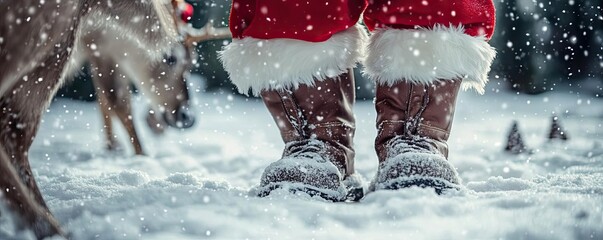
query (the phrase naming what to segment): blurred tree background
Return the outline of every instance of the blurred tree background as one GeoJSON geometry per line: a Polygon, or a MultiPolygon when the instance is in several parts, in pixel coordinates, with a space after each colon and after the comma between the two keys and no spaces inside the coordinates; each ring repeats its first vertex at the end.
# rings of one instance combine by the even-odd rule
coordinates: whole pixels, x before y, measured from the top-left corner
{"type": "MultiPolygon", "coordinates": [[[[564,89],[568,87],[582,89],[599,97],[603,96],[603,19],[602,10],[603,0],[564,0],[556,1],[534,0],[494,0],[497,8],[497,24],[495,33],[491,43],[499,52],[492,68],[491,77],[492,81],[502,81],[508,90],[531,94],[564,89]]],[[[217,52],[230,40],[217,40],[200,43],[197,48],[201,64],[191,72],[202,76],[205,91],[237,92],[217,58],[217,52]]],[[[189,0],[195,10],[192,22],[193,26],[199,28],[211,20],[215,27],[226,27],[228,22],[228,13],[230,6],[230,0],[215,0],[209,1],[189,0]]],[[[81,74],[59,91],[58,96],[84,100],[94,100],[94,91],[88,69],[84,68],[81,74]]],[[[373,84],[362,77],[360,70],[356,69],[357,93],[359,99],[371,99],[374,94],[373,84]]]]}
{"type": "Polygon", "coordinates": [[[496,75],[506,82],[510,88],[524,93],[535,94],[553,90],[567,86],[573,86],[578,87],[585,82],[590,83],[598,81],[598,89],[591,89],[601,93],[601,82],[603,78],[603,31],[602,0],[579,1],[571,0],[556,1],[516,0],[496,0],[497,8],[497,29],[491,44],[498,50],[498,55],[493,67],[492,75],[496,75]]]}

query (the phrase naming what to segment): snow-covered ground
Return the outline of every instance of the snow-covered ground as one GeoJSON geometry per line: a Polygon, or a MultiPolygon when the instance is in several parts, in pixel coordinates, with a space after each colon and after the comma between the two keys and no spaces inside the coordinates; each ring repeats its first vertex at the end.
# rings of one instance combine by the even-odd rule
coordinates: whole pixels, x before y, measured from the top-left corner
{"type": "MultiPolygon", "coordinates": [[[[95,104],[63,100],[55,101],[45,116],[38,136],[31,150],[31,162],[41,189],[53,213],[75,239],[311,239],[583,239],[603,239],[603,100],[577,94],[548,93],[536,96],[527,96],[493,90],[499,87],[494,83],[483,97],[471,92],[463,92],[459,98],[451,140],[450,160],[459,171],[465,189],[438,196],[433,190],[414,188],[397,191],[380,191],[369,194],[358,203],[332,203],[306,196],[277,191],[265,198],[254,197],[249,191],[258,184],[263,169],[280,156],[283,145],[271,118],[260,101],[222,94],[202,93],[195,94],[197,124],[191,131],[170,130],[164,137],[155,138],[143,123],[144,102],[139,98],[135,100],[137,122],[148,156],[133,156],[123,131],[118,131],[127,150],[116,154],[104,151],[100,117],[95,104]],[[506,135],[512,120],[518,120],[524,139],[535,154],[514,156],[503,153],[506,135]],[[551,143],[546,141],[552,111],[558,114],[571,139],[568,143],[551,143]]],[[[356,104],[357,132],[355,143],[357,152],[356,167],[368,182],[376,172],[377,160],[373,147],[375,113],[371,101],[363,101],[356,104]]],[[[8,215],[0,217],[0,239],[31,237],[27,232],[15,232],[8,215]]]]}

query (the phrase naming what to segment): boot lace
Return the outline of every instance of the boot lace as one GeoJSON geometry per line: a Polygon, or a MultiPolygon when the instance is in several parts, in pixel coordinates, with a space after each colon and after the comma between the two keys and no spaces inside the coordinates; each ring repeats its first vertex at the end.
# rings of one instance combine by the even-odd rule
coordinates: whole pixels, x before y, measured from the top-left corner
{"type": "Polygon", "coordinates": [[[421,122],[423,120],[422,115],[426,109],[428,104],[430,100],[429,95],[429,88],[425,88],[425,93],[422,100],[422,103],[419,110],[416,115],[409,118],[409,121],[406,121],[404,127],[404,134],[395,137],[388,141],[387,145],[389,150],[389,156],[394,156],[405,153],[412,152],[433,153],[437,151],[430,143],[428,138],[420,136],[418,133],[418,129],[421,122]]]}
{"type": "Polygon", "coordinates": [[[287,144],[284,156],[295,158],[310,158],[318,161],[319,162],[324,162],[327,160],[322,156],[325,156],[326,148],[327,147],[325,143],[321,141],[315,139],[311,139],[307,140],[294,141],[287,144]]]}
{"type": "Polygon", "coordinates": [[[430,143],[428,139],[418,136],[397,136],[388,141],[387,145],[389,150],[389,156],[394,156],[410,152],[432,153],[437,152],[430,143]]]}

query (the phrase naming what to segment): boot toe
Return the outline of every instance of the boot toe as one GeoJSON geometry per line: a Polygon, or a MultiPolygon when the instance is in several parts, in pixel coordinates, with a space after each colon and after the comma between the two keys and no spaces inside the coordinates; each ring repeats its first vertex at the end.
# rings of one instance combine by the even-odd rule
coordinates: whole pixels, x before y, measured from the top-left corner
{"type": "Polygon", "coordinates": [[[460,180],[456,171],[450,163],[441,154],[418,152],[407,152],[385,160],[380,164],[378,173],[375,180],[373,189],[377,190],[384,189],[399,189],[414,186],[434,188],[439,195],[444,189],[459,188],[460,180]]]}
{"type": "Polygon", "coordinates": [[[335,201],[340,201],[344,199],[346,191],[342,181],[342,176],[337,167],[332,163],[328,161],[322,161],[311,159],[284,158],[273,163],[266,168],[261,179],[259,196],[267,196],[273,190],[279,188],[285,188],[294,191],[300,191],[305,192],[313,196],[317,195],[325,199],[335,201]]]}

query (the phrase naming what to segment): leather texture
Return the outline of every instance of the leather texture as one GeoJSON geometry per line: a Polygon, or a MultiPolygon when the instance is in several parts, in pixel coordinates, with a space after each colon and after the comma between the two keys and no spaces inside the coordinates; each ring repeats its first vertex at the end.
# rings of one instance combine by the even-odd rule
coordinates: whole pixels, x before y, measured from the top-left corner
{"type": "Polygon", "coordinates": [[[337,77],[321,80],[316,80],[314,86],[302,85],[293,90],[266,90],[261,93],[262,98],[280,131],[282,139],[286,144],[286,148],[283,153],[283,157],[290,155],[293,147],[303,144],[306,140],[315,139],[325,143],[328,160],[332,162],[340,169],[342,174],[346,176],[354,174],[354,159],[353,138],[355,130],[355,121],[352,109],[355,97],[353,73],[351,69],[337,77]]]}
{"type": "Polygon", "coordinates": [[[460,80],[442,80],[430,85],[416,84],[402,81],[392,86],[382,85],[378,85],[376,89],[376,100],[377,124],[378,134],[376,138],[375,145],[376,151],[380,162],[382,162],[387,158],[389,153],[387,142],[397,136],[405,136],[410,138],[419,136],[425,138],[432,148],[438,151],[447,158],[448,154],[448,148],[447,141],[449,137],[453,118],[457,95],[461,84],[460,80]]]}

